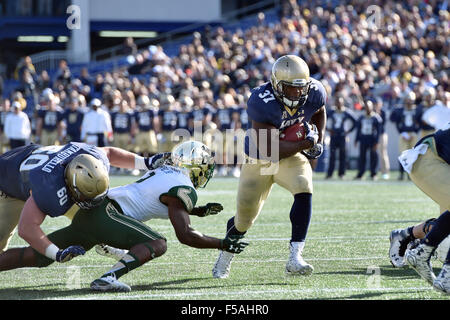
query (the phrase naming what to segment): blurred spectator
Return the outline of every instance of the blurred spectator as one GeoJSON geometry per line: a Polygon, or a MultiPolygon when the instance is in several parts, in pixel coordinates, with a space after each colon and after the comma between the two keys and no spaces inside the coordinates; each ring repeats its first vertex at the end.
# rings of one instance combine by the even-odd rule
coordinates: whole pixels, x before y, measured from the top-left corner
{"type": "Polygon", "coordinates": [[[66,128],[66,132],[65,143],[74,142],[81,142],[81,127],[84,115],[84,112],[80,110],[79,105],[79,97],[71,97],[69,103],[69,107],[65,109],[62,117],[65,122],[66,128]]]}
{"type": "Polygon", "coordinates": [[[21,146],[25,146],[30,137],[31,131],[30,121],[28,117],[25,113],[21,111],[21,106],[19,102],[15,101],[11,105],[12,112],[8,114],[5,119],[4,129],[4,133],[6,137],[9,141],[10,148],[13,149],[21,146]]]}
{"type": "Polygon", "coordinates": [[[82,84],[86,86],[91,86],[93,83],[93,81],[91,77],[87,68],[82,68],[81,73],[79,79],[80,79],[82,84]]]}
{"type": "Polygon", "coordinates": [[[134,135],[134,129],[133,127],[134,123],[133,114],[129,107],[127,100],[122,100],[116,110],[111,113],[111,120],[113,135],[113,146],[123,149],[127,150],[131,150],[132,146],[132,138],[134,135]]]}
{"type": "Polygon", "coordinates": [[[53,145],[62,144],[62,129],[63,111],[59,105],[59,99],[53,93],[51,89],[47,88],[44,92],[41,102],[40,108],[37,112],[36,132],[36,136],[39,140],[42,145],[46,146],[53,145]]]}
{"type": "Polygon", "coordinates": [[[175,144],[172,138],[172,132],[177,129],[177,118],[176,103],[175,98],[171,95],[164,95],[161,99],[160,105],[161,105],[160,109],[158,113],[160,127],[158,130],[158,152],[166,152],[171,151],[175,144]]]}
{"type": "MultiPolygon", "coordinates": [[[[395,123],[397,129],[400,135],[399,142],[399,156],[404,150],[410,149],[414,147],[417,141],[417,134],[419,130],[419,126],[416,120],[416,107],[415,103],[416,99],[416,96],[414,92],[409,92],[404,100],[404,106],[398,107],[392,111],[390,118],[391,121],[395,123]]],[[[404,175],[404,171],[402,166],[400,164],[400,173],[398,179],[403,181],[404,175]]]]}
{"type": "Polygon", "coordinates": [[[5,138],[4,130],[4,126],[6,117],[10,112],[10,104],[11,104],[9,99],[4,99],[0,107],[0,154],[2,154],[5,152],[5,148],[8,143],[6,136],[5,138]]]}
{"type": "Polygon", "coordinates": [[[143,95],[138,98],[137,105],[138,105],[134,115],[138,130],[138,132],[136,135],[136,147],[135,152],[136,152],[144,156],[155,155],[158,151],[158,146],[155,129],[159,126],[158,110],[159,106],[159,101],[155,99],[149,99],[147,95],[143,95]]]}
{"type": "Polygon", "coordinates": [[[390,177],[389,172],[390,174],[390,162],[388,154],[388,135],[385,129],[386,123],[388,119],[387,118],[386,112],[383,106],[383,102],[381,98],[377,98],[374,103],[375,108],[374,111],[381,117],[380,134],[378,148],[379,157],[380,161],[380,169],[382,176],[382,180],[388,180],[390,177]]]}
{"type": "Polygon", "coordinates": [[[137,47],[132,37],[127,37],[124,42],[122,52],[123,55],[135,55],[137,52],[137,47]]]}
{"type": "Polygon", "coordinates": [[[81,130],[81,138],[84,142],[100,147],[106,146],[106,139],[110,139],[112,132],[111,118],[108,112],[102,108],[102,102],[98,99],[93,99],[90,104],[91,108],[84,116],[82,123],[81,130]]]}
{"type": "Polygon", "coordinates": [[[60,60],[58,69],[56,73],[56,82],[61,85],[66,86],[71,82],[72,75],[69,66],[67,65],[67,61],[63,59],[64,60],[60,60]]]}
{"type": "Polygon", "coordinates": [[[378,160],[377,148],[381,131],[381,125],[382,121],[380,116],[374,112],[374,107],[372,101],[365,101],[364,113],[358,120],[356,126],[356,134],[355,147],[358,142],[359,144],[359,158],[358,173],[355,179],[360,180],[366,171],[366,164],[367,152],[369,152],[370,164],[370,175],[372,180],[376,179],[378,160]]]}
{"type": "Polygon", "coordinates": [[[15,75],[15,79],[16,79],[21,81],[23,79],[23,75],[27,70],[29,74],[34,79],[36,79],[36,71],[31,58],[30,56],[25,56],[19,63],[16,68],[15,75]]]}
{"type": "Polygon", "coordinates": [[[435,129],[432,125],[428,124],[423,118],[423,114],[428,110],[434,106],[436,102],[436,90],[428,86],[424,91],[422,95],[422,101],[418,106],[416,110],[416,118],[415,120],[418,124],[420,131],[420,138],[430,134],[434,133],[435,129]]]}
{"type": "Polygon", "coordinates": [[[37,88],[40,92],[44,91],[47,88],[52,88],[52,82],[48,73],[46,70],[43,70],[39,76],[37,78],[37,83],[36,81],[37,88]]]}
{"type": "Polygon", "coordinates": [[[347,162],[347,152],[346,148],[347,140],[347,135],[355,128],[356,120],[354,115],[345,105],[345,101],[343,97],[338,97],[336,100],[336,106],[329,111],[327,117],[327,130],[330,135],[330,143],[329,148],[330,156],[326,178],[328,179],[332,177],[335,167],[336,155],[337,151],[339,155],[338,159],[339,161],[338,177],[342,179],[345,174],[347,162]]]}

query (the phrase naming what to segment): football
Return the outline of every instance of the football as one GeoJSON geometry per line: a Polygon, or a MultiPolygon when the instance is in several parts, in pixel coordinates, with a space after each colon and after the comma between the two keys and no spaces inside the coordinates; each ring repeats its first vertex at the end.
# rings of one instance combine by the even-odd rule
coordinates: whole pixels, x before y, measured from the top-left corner
{"type": "Polygon", "coordinates": [[[280,134],[280,140],[287,141],[299,141],[304,140],[306,131],[303,123],[297,123],[284,129],[280,134]]]}

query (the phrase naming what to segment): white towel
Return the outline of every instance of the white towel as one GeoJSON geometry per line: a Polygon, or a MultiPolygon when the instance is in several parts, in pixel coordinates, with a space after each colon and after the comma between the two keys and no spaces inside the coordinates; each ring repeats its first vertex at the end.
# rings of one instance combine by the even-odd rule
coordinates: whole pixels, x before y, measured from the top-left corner
{"type": "Polygon", "coordinates": [[[402,166],[407,173],[410,174],[414,163],[417,159],[420,154],[425,154],[428,148],[428,144],[420,144],[414,148],[403,151],[402,153],[398,158],[402,166]]]}

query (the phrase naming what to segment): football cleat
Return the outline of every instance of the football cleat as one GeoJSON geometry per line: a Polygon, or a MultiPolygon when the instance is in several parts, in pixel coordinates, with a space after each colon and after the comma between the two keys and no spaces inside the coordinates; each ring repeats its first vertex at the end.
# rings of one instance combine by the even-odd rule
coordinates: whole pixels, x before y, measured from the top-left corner
{"type": "Polygon", "coordinates": [[[223,279],[228,277],[230,272],[232,259],[233,259],[234,255],[233,253],[228,252],[220,250],[220,252],[216,262],[212,270],[213,278],[216,278],[223,279]]]}
{"type": "Polygon", "coordinates": [[[435,249],[434,247],[421,243],[416,248],[412,249],[406,250],[405,255],[405,259],[408,264],[424,279],[432,285],[436,277],[433,272],[430,260],[432,256],[435,249]]]}
{"type": "Polygon", "coordinates": [[[131,291],[131,287],[126,284],[121,282],[117,280],[115,275],[114,274],[110,274],[110,275],[103,277],[100,278],[95,280],[91,283],[90,288],[95,291],[108,292],[129,292],[131,291]]]}
{"type": "Polygon", "coordinates": [[[389,255],[390,261],[393,266],[397,268],[401,268],[406,266],[404,259],[405,252],[407,248],[409,242],[409,236],[405,229],[397,229],[390,232],[390,244],[389,255]]]}
{"type": "Polygon", "coordinates": [[[439,274],[436,278],[433,283],[433,288],[438,291],[445,294],[450,294],[450,265],[449,263],[445,263],[439,274]]]}
{"type": "Polygon", "coordinates": [[[101,255],[111,258],[118,261],[124,257],[128,252],[128,250],[121,249],[112,247],[104,244],[100,244],[95,246],[95,249],[98,254],[101,255]]]}
{"type": "Polygon", "coordinates": [[[291,242],[290,245],[290,254],[289,259],[286,265],[286,273],[290,274],[311,275],[314,270],[313,266],[304,261],[303,257],[301,256],[302,252],[298,245],[299,244],[295,242],[291,242]]]}

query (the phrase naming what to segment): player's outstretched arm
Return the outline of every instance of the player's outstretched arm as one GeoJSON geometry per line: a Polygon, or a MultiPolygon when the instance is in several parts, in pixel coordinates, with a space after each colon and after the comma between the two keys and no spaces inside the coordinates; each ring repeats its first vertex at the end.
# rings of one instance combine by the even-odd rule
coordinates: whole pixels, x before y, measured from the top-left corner
{"type": "Polygon", "coordinates": [[[111,165],[117,167],[127,169],[152,170],[156,168],[162,164],[170,158],[170,153],[161,153],[149,158],[147,157],[142,157],[136,154],[120,148],[114,147],[103,147],[99,149],[104,151],[109,160],[111,165]]]}
{"type": "Polygon", "coordinates": [[[239,253],[249,244],[240,240],[243,238],[229,239],[230,238],[222,239],[207,236],[193,229],[190,225],[190,221],[189,214],[184,207],[183,203],[177,198],[165,195],[161,197],[161,202],[168,206],[169,214],[169,218],[174,228],[177,238],[181,243],[195,248],[199,248],[203,249],[207,248],[214,249],[219,249],[235,253],[239,253]]]}
{"type": "Polygon", "coordinates": [[[44,233],[41,228],[41,225],[45,219],[46,215],[39,209],[32,196],[30,196],[26,202],[22,211],[18,226],[18,235],[31,245],[32,247],[40,253],[58,262],[66,262],[79,255],[83,255],[85,251],[81,246],[70,246],[67,248],[61,249],[51,242],[44,233]]]}

